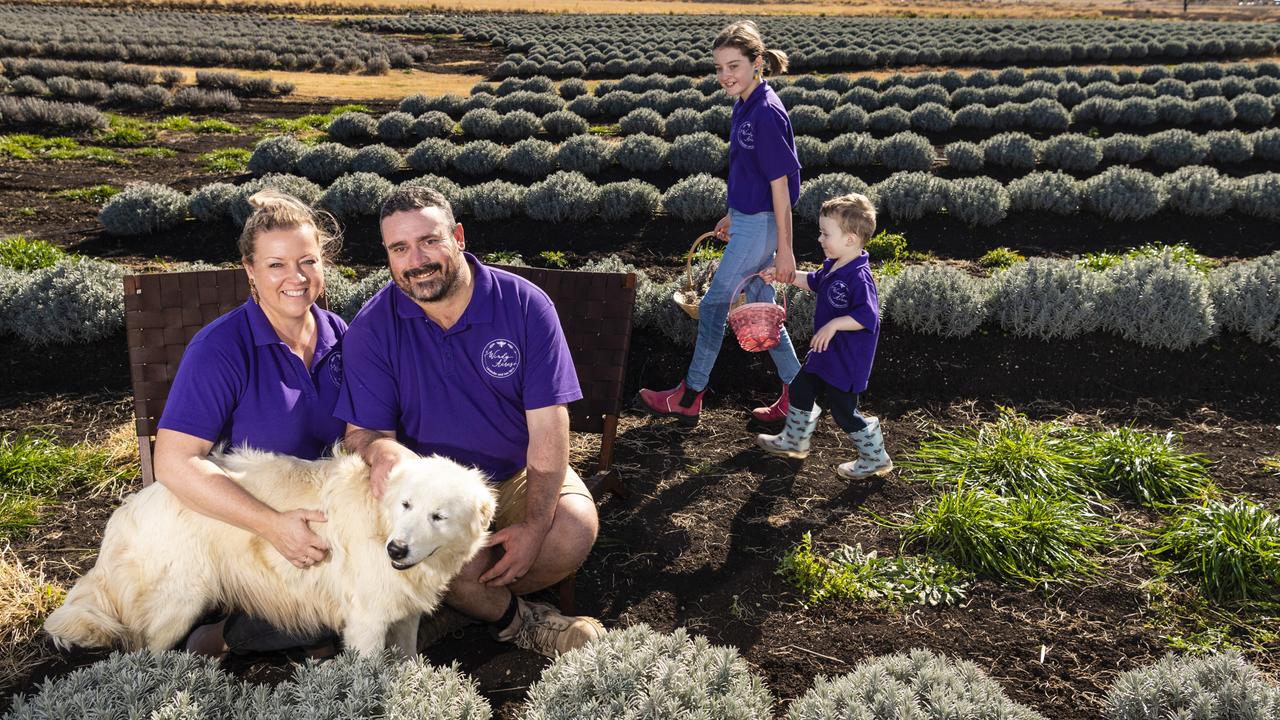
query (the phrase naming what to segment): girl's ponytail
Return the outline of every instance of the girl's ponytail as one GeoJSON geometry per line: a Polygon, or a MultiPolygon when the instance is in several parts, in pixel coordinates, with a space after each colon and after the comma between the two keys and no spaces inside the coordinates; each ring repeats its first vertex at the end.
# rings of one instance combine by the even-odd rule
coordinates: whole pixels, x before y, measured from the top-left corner
{"type": "Polygon", "coordinates": [[[765,70],[765,74],[770,76],[783,74],[787,71],[789,64],[788,57],[786,53],[780,50],[774,49],[765,49],[762,53],[764,60],[765,70]]]}

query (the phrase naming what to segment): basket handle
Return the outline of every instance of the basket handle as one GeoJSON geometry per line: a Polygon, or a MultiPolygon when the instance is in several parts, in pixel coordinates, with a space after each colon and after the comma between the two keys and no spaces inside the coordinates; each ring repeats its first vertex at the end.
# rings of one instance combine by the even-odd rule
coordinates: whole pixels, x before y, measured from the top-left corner
{"type": "Polygon", "coordinates": [[[695,240],[687,253],[686,264],[686,289],[694,289],[692,270],[692,258],[696,251],[699,245],[709,238],[716,237],[715,231],[709,231],[698,236],[695,240]]]}
{"type": "MultiPolygon", "coordinates": [[[[747,276],[736,286],[734,290],[729,296],[731,308],[734,300],[745,286],[747,282],[754,278],[759,279],[764,283],[764,278],[758,273],[754,273],[747,276]]],[[[775,292],[775,297],[781,297],[782,301],[782,307],[786,312],[787,308],[786,292],[775,292]]]]}

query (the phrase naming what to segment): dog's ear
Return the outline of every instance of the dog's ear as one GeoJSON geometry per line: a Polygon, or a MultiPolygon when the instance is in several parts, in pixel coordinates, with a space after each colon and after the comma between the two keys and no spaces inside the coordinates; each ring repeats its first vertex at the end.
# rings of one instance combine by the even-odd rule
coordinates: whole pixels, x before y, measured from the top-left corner
{"type": "Polygon", "coordinates": [[[482,531],[490,527],[496,513],[496,499],[493,490],[486,485],[485,490],[479,494],[477,505],[477,513],[482,531]]]}

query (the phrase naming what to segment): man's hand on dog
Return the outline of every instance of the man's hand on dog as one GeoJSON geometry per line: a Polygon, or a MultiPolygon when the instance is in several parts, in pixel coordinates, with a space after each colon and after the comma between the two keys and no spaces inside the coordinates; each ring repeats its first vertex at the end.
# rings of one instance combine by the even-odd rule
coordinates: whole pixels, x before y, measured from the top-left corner
{"type": "Polygon", "coordinates": [[[387,480],[391,472],[402,460],[417,456],[413,452],[391,438],[381,438],[376,442],[372,460],[370,464],[370,489],[375,498],[381,499],[385,491],[387,480]]]}
{"type": "Polygon", "coordinates": [[[320,511],[305,509],[294,509],[280,514],[280,522],[268,539],[277,550],[297,568],[307,568],[323,560],[328,553],[329,545],[324,539],[312,531],[309,522],[327,522],[327,517],[320,511]]]}
{"type": "Polygon", "coordinates": [[[479,582],[490,587],[502,587],[510,585],[524,577],[537,559],[547,530],[538,528],[527,522],[521,522],[506,527],[492,534],[487,542],[487,547],[502,546],[504,553],[500,560],[492,567],[478,578],[479,582]]]}

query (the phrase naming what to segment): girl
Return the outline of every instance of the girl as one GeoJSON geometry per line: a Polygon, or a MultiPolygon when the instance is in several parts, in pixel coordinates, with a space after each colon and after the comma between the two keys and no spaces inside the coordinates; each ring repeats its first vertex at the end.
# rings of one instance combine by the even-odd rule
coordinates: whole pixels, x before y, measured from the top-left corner
{"type": "MultiPolygon", "coordinates": [[[[791,213],[800,193],[800,169],[788,112],[763,76],[785,72],[788,63],[784,52],[766,48],[755,23],[741,20],[723,29],[713,42],[713,58],[718,82],[734,100],[729,148],[728,213],[716,226],[717,237],[730,241],[706,296],[701,300],[698,339],[686,377],[672,390],[640,390],[640,402],[653,414],[675,417],[690,427],[697,423],[708,380],[722,344],[731,294],[743,279],[773,263],[778,280],[785,283],[795,279],[791,213]]],[[[786,418],[788,407],[788,387],[801,367],[785,327],[779,345],[769,351],[783,384],[781,396],[770,406],[753,409],[752,417],[763,423],[776,423],[786,418]]],[[[749,302],[771,302],[775,293],[769,284],[747,283],[749,302]]]]}

